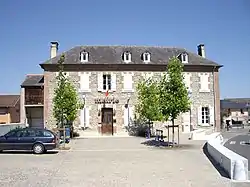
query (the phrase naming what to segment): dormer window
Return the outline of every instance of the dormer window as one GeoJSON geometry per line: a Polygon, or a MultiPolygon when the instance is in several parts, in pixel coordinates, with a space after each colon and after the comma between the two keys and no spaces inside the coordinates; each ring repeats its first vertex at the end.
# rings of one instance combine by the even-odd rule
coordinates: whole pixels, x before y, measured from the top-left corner
{"type": "Polygon", "coordinates": [[[181,59],[182,63],[188,63],[188,54],[186,53],[182,53],[181,55],[181,59]]]}
{"type": "Polygon", "coordinates": [[[142,60],[147,63],[150,62],[150,53],[146,52],[142,54],[142,60]]]}
{"type": "Polygon", "coordinates": [[[88,62],[89,58],[89,56],[88,52],[84,51],[82,53],[81,51],[80,57],[80,61],[83,62],[88,62]]]}
{"type": "Polygon", "coordinates": [[[124,52],[123,55],[123,61],[127,63],[130,62],[131,62],[131,53],[129,52],[124,52]]]}

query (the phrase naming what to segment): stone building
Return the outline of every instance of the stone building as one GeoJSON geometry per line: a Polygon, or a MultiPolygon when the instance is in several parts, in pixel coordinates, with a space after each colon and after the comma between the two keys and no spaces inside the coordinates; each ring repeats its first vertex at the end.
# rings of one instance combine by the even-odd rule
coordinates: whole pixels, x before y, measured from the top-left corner
{"type": "MultiPolygon", "coordinates": [[[[145,79],[149,77],[159,79],[163,74],[166,69],[169,58],[176,56],[181,60],[184,65],[184,69],[185,83],[189,91],[192,104],[190,112],[181,115],[177,120],[182,126],[183,131],[188,132],[192,127],[203,126],[213,126],[220,130],[220,105],[219,82],[219,68],[223,66],[205,58],[205,52],[204,45],[198,45],[198,54],[193,53],[182,48],[164,47],[116,46],[77,46],[65,52],[65,59],[64,70],[69,79],[73,82],[79,92],[79,96],[85,103],[85,108],[79,111],[79,117],[74,123],[75,127],[79,129],[89,129],[100,134],[115,134],[124,131],[124,127],[128,126],[132,122],[135,115],[135,104],[137,99],[136,92],[136,85],[140,79],[145,79]]],[[[61,54],[57,54],[58,46],[58,42],[51,42],[51,59],[39,65],[44,69],[44,105],[43,103],[44,111],[44,127],[51,128],[56,124],[52,114],[52,100],[56,83],[55,79],[58,73],[58,67],[57,63],[61,54]]]]}

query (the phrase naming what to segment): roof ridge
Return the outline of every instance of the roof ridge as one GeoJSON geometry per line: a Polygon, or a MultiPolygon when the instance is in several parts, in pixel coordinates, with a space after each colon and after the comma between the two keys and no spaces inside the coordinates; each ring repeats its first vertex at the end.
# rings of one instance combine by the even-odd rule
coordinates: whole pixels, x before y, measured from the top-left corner
{"type": "Polygon", "coordinates": [[[79,47],[129,47],[144,48],[164,48],[179,49],[184,49],[186,48],[175,46],[170,46],[154,45],[117,45],[113,44],[115,45],[78,45],[74,47],[70,48],[71,49],[79,47]]]}

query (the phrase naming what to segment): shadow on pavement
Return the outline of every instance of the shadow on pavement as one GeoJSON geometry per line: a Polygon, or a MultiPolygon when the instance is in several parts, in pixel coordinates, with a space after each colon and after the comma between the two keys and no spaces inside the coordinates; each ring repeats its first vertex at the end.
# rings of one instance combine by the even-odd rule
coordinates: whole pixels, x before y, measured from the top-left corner
{"type": "MultiPolygon", "coordinates": [[[[16,151],[12,150],[14,151],[4,151],[0,152],[0,156],[2,154],[35,154],[31,151],[16,151]]],[[[56,154],[60,151],[48,151],[42,154],[41,155],[56,154]]]]}
{"type": "Polygon", "coordinates": [[[220,167],[219,163],[216,162],[209,154],[207,148],[207,143],[205,143],[203,147],[203,152],[207,157],[212,164],[220,174],[222,176],[226,178],[230,179],[228,174],[227,173],[224,169],[220,167]]]}
{"type": "Polygon", "coordinates": [[[164,142],[153,140],[147,140],[147,141],[140,143],[147,146],[156,147],[162,148],[173,149],[192,149],[196,148],[195,145],[189,144],[179,144],[179,145],[175,142],[173,147],[173,142],[165,142],[164,140],[164,142]]]}

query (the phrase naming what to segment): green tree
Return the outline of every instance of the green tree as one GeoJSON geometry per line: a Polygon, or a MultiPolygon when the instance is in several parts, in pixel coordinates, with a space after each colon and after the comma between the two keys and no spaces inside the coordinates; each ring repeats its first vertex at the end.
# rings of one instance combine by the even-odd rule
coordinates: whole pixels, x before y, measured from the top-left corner
{"type": "Polygon", "coordinates": [[[188,91],[183,80],[184,80],[183,71],[183,65],[179,59],[175,57],[171,59],[170,58],[167,69],[167,75],[165,74],[161,80],[159,84],[160,100],[160,104],[161,112],[163,117],[166,121],[170,119],[172,123],[172,134],[173,144],[174,142],[174,120],[182,113],[189,111],[190,107],[190,103],[188,93],[188,91]]]}
{"type": "Polygon", "coordinates": [[[154,121],[158,121],[161,120],[161,114],[159,106],[159,98],[158,83],[155,81],[151,79],[147,79],[149,80],[143,80],[138,83],[137,88],[138,102],[136,106],[136,112],[139,114],[140,118],[146,119],[150,122],[154,121]]]}
{"type": "Polygon", "coordinates": [[[82,108],[83,108],[83,104],[79,101],[78,94],[74,86],[69,80],[66,76],[65,72],[64,71],[64,61],[65,57],[63,53],[58,62],[59,69],[59,73],[57,77],[56,76],[57,81],[57,85],[54,91],[53,106],[53,114],[56,120],[58,125],[60,124],[60,127],[63,127],[65,125],[65,121],[68,123],[72,124],[73,121],[77,118],[78,110],[82,108]]]}

